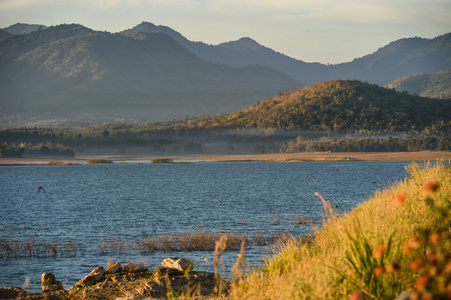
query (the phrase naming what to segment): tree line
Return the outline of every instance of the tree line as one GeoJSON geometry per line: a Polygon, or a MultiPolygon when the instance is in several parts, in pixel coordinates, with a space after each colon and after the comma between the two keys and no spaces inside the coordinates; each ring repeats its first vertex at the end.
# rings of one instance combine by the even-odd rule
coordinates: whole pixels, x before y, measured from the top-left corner
{"type": "Polygon", "coordinates": [[[18,143],[20,144],[13,143],[9,144],[5,142],[0,142],[0,157],[7,158],[19,158],[25,155],[45,156],[49,156],[56,157],[54,156],[74,157],[75,153],[74,149],[60,144],[56,144],[48,142],[43,142],[38,144],[24,143],[18,143]]]}
{"type": "Polygon", "coordinates": [[[437,137],[416,137],[408,136],[404,138],[394,138],[390,137],[386,138],[363,138],[349,139],[327,138],[322,138],[318,140],[306,139],[299,135],[297,138],[279,146],[279,151],[288,153],[299,152],[315,152],[320,151],[343,152],[405,152],[428,151],[451,151],[451,138],[447,137],[435,138],[437,137]]]}

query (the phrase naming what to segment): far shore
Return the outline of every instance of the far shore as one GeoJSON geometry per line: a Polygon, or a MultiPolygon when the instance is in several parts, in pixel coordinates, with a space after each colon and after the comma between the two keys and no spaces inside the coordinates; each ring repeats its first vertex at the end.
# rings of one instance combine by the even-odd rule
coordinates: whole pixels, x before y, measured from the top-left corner
{"type": "Polygon", "coordinates": [[[160,156],[156,155],[93,155],[79,156],[74,158],[52,157],[0,158],[0,166],[27,165],[45,165],[51,162],[63,164],[81,164],[90,159],[104,159],[119,163],[122,162],[149,162],[153,159],[160,158],[166,158],[171,159],[175,162],[222,162],[255,161],[301,162],[328,161],[426,161],[451,160],[451,151],[424,151],[420,152],[330,152],[277,153],[271,154],[254,154],[232,155],[209,154],[189,155],[160,156]]]}

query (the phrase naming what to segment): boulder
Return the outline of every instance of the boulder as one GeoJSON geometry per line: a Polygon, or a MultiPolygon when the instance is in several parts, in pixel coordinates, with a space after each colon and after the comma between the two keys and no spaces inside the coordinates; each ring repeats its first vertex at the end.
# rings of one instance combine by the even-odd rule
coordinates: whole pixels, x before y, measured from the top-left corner
{"type": "Polygon", "coordinates": [[[144,266],[140,266],[134,263],[127,263],[123,268],[123,272],[128,273],[140,273],[147,272],[148,270],[148,268],[144,266]]]}
{"type": "Polygon", "coordinates": [[[115,263],[107,268],[106,272],[107,274],[111,274],[120,273],[122,270],[123,269],[121,264],[118,262],[116,263],[115,263]]]}
{"type": "Polygon", "coordinates": [[[106,273],[104,267],[97,267],[86,276],[80,280],[75,284],[78,286],[88,286],[93,285],[98,282],[104,279],[106,273]]]}
{"type": "Polygon", "coordinates": [[[174,257],[168,257],[170,258],[165,258],[161,264],[165,267],[171,269],[175,269],[183,272],[184,271],[194,265],[190,260],[184,258],[174,257]]]}
{"type": "Polygon", "coordinates": [[[44,292],[50,292],[60,290],[64,290],[63,286],[61,282],[56,280],[55,276],[51,273],[47,272],[44,272],[41,277],[41,287],[44,292]]]}

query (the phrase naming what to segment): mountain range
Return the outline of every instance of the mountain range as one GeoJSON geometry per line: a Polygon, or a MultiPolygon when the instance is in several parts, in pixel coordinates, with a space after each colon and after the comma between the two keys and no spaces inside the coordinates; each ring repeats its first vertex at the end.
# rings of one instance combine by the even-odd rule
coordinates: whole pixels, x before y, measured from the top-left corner
{"type": "Polygon", "coordinates": [[[0,40],[0,81],[1,115],[11,117],[3,122],[31,121],[60,119],[71,120],[81,120],[85,123],[95,123],[114,120],[141,121],[170,119],[192,115],[214,114],[243,108],[269,96],[298,87],[300,83],[289,76],[278,71],[260,66],[250,66],[238,68],[206,62],[165,34],[161,33],[136,33],[131,36],[95,31],[79,25],[58,25],[44,30],[18,35],[14,35],[0,40]]]}
{"type": "Polygon", "coordinates": [[[206,61],[230,65],[236,67],[242,67],[250,64],[269,67],[290,75],[304,84],[310,84],[331,79],[357,79],[380,85],[384,85],[399,77],[417,73],[425,73],[441,71],[451,67],[451,32],[433,39],[427,39],[418,37],[401,39],[393,42],[364,57],[357,58],[350,62],[333,65],[326,65],[318,63],[309,63],[289,57],[259,44],[254,40],[248,37],[242,38],[236,41],[225,42],[218,45],[208,45],[202,42],[194,42],[190,41],[174,30],[165,26],[157,26],[148,22],[143,22],[133,28],[120,33],[126,35],[137,32],[159,32],[167,34],[194,53],[206,61]]]}
{"type": "Polygon", "coordinates": [[[118,33],[100,32],[75,24],[46,27],[39,25],[16,24],[0,31],[0,126],[11,126],[25,124],[50,124],[83,125],[108,121],[153,121],[197,115],[214,114],[234,111],[247,107],[267,98],[314,82],[338,78],[343,79],[352,78],[382,85],[404,75],[442,71],[451,67],[451,32],[433,39],[412,38],[395,41],[371,54],[347,63],[332,65],[305,62],[291,58],[259,44],[249,37],[217,45],[189,41],[171,28],[144,22],[131,29],[118,33]]]}

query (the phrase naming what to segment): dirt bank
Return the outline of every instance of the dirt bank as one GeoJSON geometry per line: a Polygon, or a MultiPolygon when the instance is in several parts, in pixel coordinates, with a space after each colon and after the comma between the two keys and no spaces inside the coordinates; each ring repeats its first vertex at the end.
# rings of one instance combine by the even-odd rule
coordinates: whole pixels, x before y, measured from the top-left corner
{"type": "Polygon", "coordinates": [[[157,158],[169,158],[175,161],[204,161],[208,162],[217,161],[281,161],[285,162],[308,161],[382,161],[434,161],[442,159],[447,160],[451,160],[451,152],[441,151],[425,151],[421,152],[339,152],[335,153],[323,152],[288,153],[237,155],[197,155],[163,156],[141,155],[120,155],[110,156],[106,155],[80,156],[72,159],[42,157],[38,158],[34,157],[30,158],[0,158],[0,165],[45,165],[51,162],[55,162],[71,164],[83,163],[88,159],[107,159],[116,162],[150,162],[150,160],[157,158]]]}

